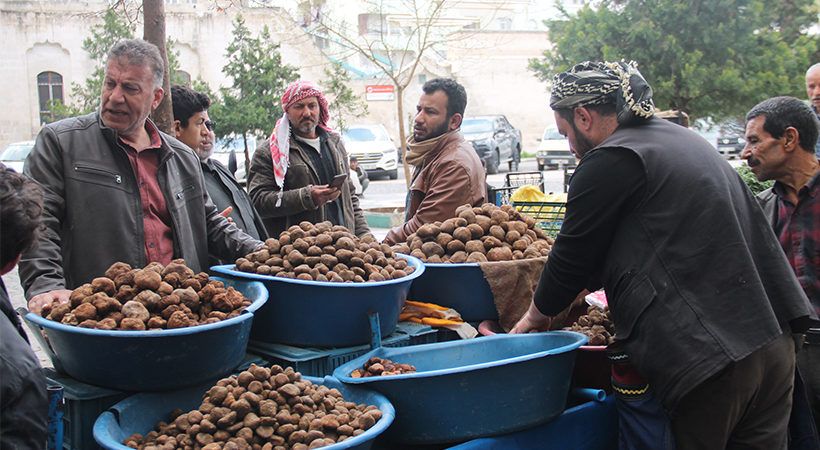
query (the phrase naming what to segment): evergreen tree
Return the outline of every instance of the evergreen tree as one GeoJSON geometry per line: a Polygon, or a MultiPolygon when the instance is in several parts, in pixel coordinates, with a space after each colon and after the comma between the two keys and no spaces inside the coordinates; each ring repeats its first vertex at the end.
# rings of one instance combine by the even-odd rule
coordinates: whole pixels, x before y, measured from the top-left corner
{"type": "Polygon", "coordinates": [[[549,40],[555,45],[543,52],[544,58],[530,60],[530,69],[542,80],[549,82],[554,74],[585,60],[635,60],[655,92],[655,103],[661,109],[681,109],[694,119],[709,116],[717,121],[742,115],[758,102],[776,95],[805,96],[804,73],[817,57],[818,37],[808,35],[808,28],[817,21],[817,8],[811,0],[602,0],[593,8],[586,4],[575,16],[563,11],[563,18],[545,21],[549,29],[549,40]]]}
{"type": "Polygon", "coordinates": [[[360,118],[365,117],[368,113],[368,108],[366,104],[361,101],[361,97],[354,95],[353,90],[348,87],[345,83],[350,81],[350,77],[346,69],[339,63],[334,63],[331,69],[324,68],[324,73],[327,79],[319,83],[323,87],[325,95],[330,99],[329,104],[330,115],[334,119],[335,125],[339,130],[344,130],[347,124],[347,117],[360,118]]]}
{"type": "Polygon", "coordinates": [[[237,14],[232,32],[234,39],[227,48],[228,63],[223,67],[223,72],[233,80],[232,86],[220,88],[220,99],[212,103],[209,114],[218,120],[217,136],[222,137],[232,134],[243,139],[245,144],[246,167],[250,166],[247,136],[269,137],[276,122],[283,114],[281,98],[287,85],[298,78],[298,68],[282,62],[278,43],[273,42],[268,27],[264,27],[258,37],[253,37],[242,16],[237,14]]]}

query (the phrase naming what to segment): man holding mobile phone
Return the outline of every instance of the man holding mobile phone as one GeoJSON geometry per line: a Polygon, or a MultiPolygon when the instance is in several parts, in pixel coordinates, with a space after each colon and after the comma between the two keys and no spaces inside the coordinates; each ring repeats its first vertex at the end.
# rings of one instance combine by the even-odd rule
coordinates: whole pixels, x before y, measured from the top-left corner
{"type": "Polygon", "coordinates": [[[270,138],[259,145],[255,152],[248,171],[248,191],[271,237],[278,237],[281,232],[303,221],[314,223],[325,221],[344,226],[360,238],[371,234],[356,196],[352,195],[351,188],[347,175],[350,171],[347,154],[339,134],[327,125],[329,116],[327,99],[316,85],[307,81],[295,81],[288,86],[281,100],[285,112],[276,125],[270,138]]]}

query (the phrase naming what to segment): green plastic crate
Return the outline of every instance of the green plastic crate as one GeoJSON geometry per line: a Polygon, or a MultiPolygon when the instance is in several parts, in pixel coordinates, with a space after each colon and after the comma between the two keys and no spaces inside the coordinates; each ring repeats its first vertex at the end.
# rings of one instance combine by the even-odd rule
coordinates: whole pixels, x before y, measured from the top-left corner
{"type": "Polygon", "coordinates": [[[551,237],[556,237],[560,229],[564,219],[566,203],[560,202],[525,202],[513,202],[512,204],[519,212],[528,214],[536,220],[536,225],[543,229],[551,237]]]}

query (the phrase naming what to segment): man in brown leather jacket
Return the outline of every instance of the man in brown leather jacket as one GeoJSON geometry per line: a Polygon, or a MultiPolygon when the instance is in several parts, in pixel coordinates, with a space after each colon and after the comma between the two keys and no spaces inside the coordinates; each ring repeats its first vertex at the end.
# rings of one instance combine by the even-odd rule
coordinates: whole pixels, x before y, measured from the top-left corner
{"type": "Polygon", "coordinates": [[[485,171],[473,147],[461,134],[460,128],[467,101],[465,88],[452,79],[438,78],[426,82],[422,88],[424,92],[418,103],[413,135],[407,142],[410,149],[406,156],[408,163],[415,166],[413,180],[408,193],[405,224],[390,230],[383,241],[391,245],[404,241],[422,225],[454,217],[456,208],[464,204],[479,206],[486,201],[485,171]]]}
{"type": "Polygon", "coordinates": [[[347,154],[339,134],[328,126],[328,102],[319,88],[309,81],[295,81],[288,86],[281,100],[285,114],[278,120],[270,138],[259,145],[255,152],[248,171],[248,187],[249,193],[271,237],[278,238],[281,232],[303,221],[317,223],[325,221],[344,226],[360,238],[371,234],[356,196],[352,195],[350,180],[346,180],[338,187],[330,187],[334,177],[341,174],[349,176],[350,170],[347,154]]]}

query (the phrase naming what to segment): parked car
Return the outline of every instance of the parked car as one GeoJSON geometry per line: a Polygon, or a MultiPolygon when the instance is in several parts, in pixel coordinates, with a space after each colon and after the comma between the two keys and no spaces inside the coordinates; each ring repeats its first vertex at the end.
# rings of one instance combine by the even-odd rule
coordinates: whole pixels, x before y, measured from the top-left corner
{"type": "Polygon", "coordinates": [[[0,154],[0,163],[4,164],[6,167],[14,169],[18,173],[22,173],[25,161],[28,155],[33,148],[36,141],[22,141],[9,144],[0,154]]]}
{"type": "Polygon", "coordinates": [[[717,138],[717,150],[728,159],[739,159],[742,152],[746,144],[745,138],[740,136],[722,136],[717,138]]]}
{"type": "Polygon", "coordinates": [[[504,115],[483,115],[466,117],[462,120],[461,131],[465,138],[472,143],[478,155],[485,163],[487,174],[497,174],[501,163],[508,162],[510,171],[518,170],[521,152],[521,132],[509,123],[504,115]]]}
{"type": "Polygon", "coordinates": [[[383,125],[379,124],[356,124],[348,125],[342,133],[342,138],[346,149],[349,156],[356,156],[360,165],[367,172],[369,179],[386,176],[394,180],[398,178],[398,149],[383,125]]]}
{"type": "MultiPolygon", "coordinates": [[[[245,152],[245,146],[242,136],[238,137],[229,137],[218,139],[215,143],[212,158],[217,160],[234,173],[235,178],[241,184],[245,186],[247,179],[244,150],[245,152]]],[[[252,158],[257,145],[257,141],[256,137],[250,136],[248,139],[248,146],[249,158],[252,158]]]]}
{"type": "Polygon", "coordinates": [[[569,139],[559,133],[556,125],[550,125],[545,128],[542,138],[537,139],[540,143],[536,152],[537,165],[539,170],[563,168],[563,167],[572,168],[576,167],[577,163],[576,157],[570,149],[569,139]]]}

